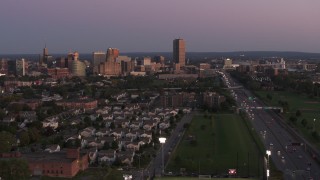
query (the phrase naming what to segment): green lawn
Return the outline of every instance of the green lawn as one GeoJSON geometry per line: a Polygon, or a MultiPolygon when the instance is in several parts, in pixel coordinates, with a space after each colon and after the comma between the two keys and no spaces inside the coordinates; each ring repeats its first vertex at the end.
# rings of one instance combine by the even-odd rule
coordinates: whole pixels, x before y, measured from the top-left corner
{"type": "Polygon", "coordinates": [[[283,101],[287,101],[289,105],[289,111],[283,114],[287,118],[287,122],[290,116],[296,116],[296,111],[299,110],[301,111],[301,116],[297,117],[298,121],[294,124],[305,137],[314,143],[320,148],[320,141],[312,138],[311,133],[315,128],[318,133],[320,133],[320,100],[316,98],[311,98],[291,92],[273,91],[256,91],[255,93],[259,95],[261,99],[268,104],[274,106],[279,106],[279,100],[283,101]],[[304,127],[301,123],[303,119],[307,120],[307,125],[304,127]],[[267,94],[270,94],[272,96],[272,100],[267,98],[267,94]],[[316,120],[314,123],[314,118],[316,120]]]}
{"type": "MultiPolygon", "coordinates": [[[[169,180],[199,180],[199,178],[197,177],[162,177],[160,178],[155,178],[155,180],[162,180],[160,179],[169,180]]],[[[257,179],[249,178],[227,178],[227,180],[255,180],[257,179]]],[[[226,178],[212,178],[210,179],[217,180],[226,180],[226,178]]],[[[202,179],[204,179],[203,177],[202,179]]]]}
{"type": "MultiPolygon", "coordinates": [[[[45,176],[41,177],[41,180],[81,180],[87,179],[106,180],[112,179],[113,180],[123,180],[122,173],[122,172],[115,169],[107,168],[90,168],[86,170],[79,172],[75,177],[71,178],[52,177],[47,177],[45,176]]],[[[36,178],[34,179],[38,179],[40,178],[36,178]]]]}
{"type": "Polygon", "coordinates": [[[202,116],[204,115],[195,116],[189,128],[185,134],[182,141],[177,149],[174,153],[165,171],[179,172],[180,168],[185,168],[186,172],[193,172],[203,174],[226,174],[230,168],[238,168],[238,174],[241,176],[257,176],[261,175],[261,168],[259,173],[257,168],[261,166],[262,162],[259,162],[258,154],[258,150],[243,121],[241,118],[233,114],[216,114],[211,118],[202,116]],[[195,141],[192,143],[190,136],[194,137],[195,141]]]}

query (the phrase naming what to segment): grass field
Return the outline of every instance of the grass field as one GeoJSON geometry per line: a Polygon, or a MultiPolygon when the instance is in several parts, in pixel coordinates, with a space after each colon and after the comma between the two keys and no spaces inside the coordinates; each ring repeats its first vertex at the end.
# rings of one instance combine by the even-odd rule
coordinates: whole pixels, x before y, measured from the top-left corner
{"type": "MultiPolygon", "coordinates": [[[[190,177],[163,177],[159,178],[155,178],[155,180],[162,180],[160,179],[169,180],[199,180],[199,178],[197,177],[192,177],[194,178],[190,177]]],[[[257,179],[249,178],[228,178],[227,180],[255,180],[257,179]]],[[[217,180],[225,180],[227,179],[225,178],[212,178],[210,179],[217,180]]]]}
{"type": "Polygon", "coordinates": [[[189,128],[185,134],[181,143],[174,153],[165,171],[179,172],[181,168],[185,168],[186,172],[190,173],[192,172],[202,174],[218,174],[216,175],[226,174],[230,168],[238,168],[238,175],[243,176],[257,176],[261,175],[261,166],[262,162],[259,161],[258,154],[258,150],[243,121],[240,117],[232,114],[216,114],[211,117],[204,117],[203,115],[195,116],[189,128]]]}
{"type": "Polygon", "coordinates": [[[311,98],[291,92],[281,92],[275,91],[277,92],[269,91],[256,91],[255,93],[259,95],[261,99],[262,100],[268,104],[274,106],[280,106],[278,102],[279,102],[279,100],[283,101],[287,101],[289,105],[289,109],[288,112],[284,113],[284,115],[288,121],[290,116],[296,116],[296,111],[299,110],[301,111],[301,116],[297,117],[298,120],[295,125],[304,135],[307,138],[311,141],[315,143],[319,148],[320,146],[320,142],[311,137],[311,133],[314,129],[315,128],[317,132],[320,132],[320,113],[319,115],[320,107],[320,101],[319,99],[311,98]],[[307,120],[307,124],[304,128],[301,123],[302,119],[303,119],[307,120]],[[267,94],[270,94],[272,96],[272,100],[267,99],[267,94]],[[316,119],[316,121],[313,120],[316,119]]]}
{"type": "MultiPolygon", "coordinates": [[[[75,177],[71,178],[52,177],[48,177],[44,176],[40,178],[41,180],[82,180],[86,179],[91,180],[91,179],[100,180],[123,180],[122,173],[122,172],[115,169],[107,168],[90,168],[86,170],[79,172],[75,177]]],[[[33,178],[35,179],[39,179],[39,178],[33,178]]]]}

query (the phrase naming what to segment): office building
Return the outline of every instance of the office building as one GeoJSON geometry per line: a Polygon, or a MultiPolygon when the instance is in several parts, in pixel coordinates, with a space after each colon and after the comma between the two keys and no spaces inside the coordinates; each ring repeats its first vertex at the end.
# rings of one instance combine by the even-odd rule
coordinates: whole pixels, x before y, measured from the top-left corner
{"type": "Polygon", "coordinates": [[[179,63],[181,68],[185,66],[185,41],[182,39],[175,39],[173,42],[173,60],[175,64],[179,63]]]}
{"type": "Polygon", "coordinates": [[[107,61],[113,59],[111,60],[115,60],[119,55],[119,49],[113,48],[108,48],[107,51],[107,61]]]}
{"type": "Polygon", "coordinates": [[[97,52],[93,52],[93,73],[95,74],[99,72],[99,64],[105,62],[107,58],[105,57],[107,57],[105,52],[99,51],[97,52]]]}
{"type": "Polygon", "coordinates": [[[78,60],[73,60],[71,63],[71,71],[73,76],[86,76],[86,65],[82,62],[78,60]]]}
{"type": "Polygon", "coordinates": [[[9,74],[17,76],[24,76],[26,75],[27,63],[25,59],[21,59],[19,60],[8,61],[7,63],[8,71],[8,75],[9,74]]]}

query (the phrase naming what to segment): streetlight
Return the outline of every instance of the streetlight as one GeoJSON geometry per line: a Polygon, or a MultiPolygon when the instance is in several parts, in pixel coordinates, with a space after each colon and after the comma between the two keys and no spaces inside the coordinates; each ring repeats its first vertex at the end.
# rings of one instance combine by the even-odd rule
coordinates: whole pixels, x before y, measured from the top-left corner
{"type": "Polygon", "coordinates": [[[164,142],[165,144],[166,138],[164,137],[160,137],[159,140],[162,146],[161,149],[162,147],[162,174],[164,174],[164,159],[163,146],[164,142]]]}
{"type": "Polygon", "coordinates": [[[269,179],[270,172],[269,167],[269,156],[271,155],[271,151],[270,150],[266,150],[266,154],[268,155],[267,164],[267,180],[269,179]]]}
{"type": "Polygon", "coordinates": [[[266,150],[266,154],[268,155],[268,164],[269,162],[269,156],[271,155],[271,151],[270,150],[266,150]]]}

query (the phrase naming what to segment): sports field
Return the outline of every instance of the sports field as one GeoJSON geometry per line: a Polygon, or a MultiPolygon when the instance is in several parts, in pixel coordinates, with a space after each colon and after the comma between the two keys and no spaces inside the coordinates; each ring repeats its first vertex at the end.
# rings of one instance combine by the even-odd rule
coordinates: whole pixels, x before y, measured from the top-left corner
{"type": "MultiPolygon", "coordinates": [[[[190,177],[163,177],[159,178],[155,178],[155,180],[162,180],[160,179],[169,180],[199,180],[199,178],[197,177],[192,177],[194,178],[190,177]]],[[[227,180],[255,180],[257,179],[247,178],[228,178],[227,180]]],[[[227,179],[225,178],[210,178],[213,180],[225,180],[227,179]]],[[[203,180],[206,180],[204,177],[203,180]]],[[[208,178],[206,179],[208,180],[208,178]]]]}
{"type": "Polygon", "coordinates": [[[247,129],[242,119],[234,114],[216,114],[211,117],[204,117],[203,115],[195,116],[189,128],[185,134],[182,141],[179,146],[175,151],[166,169],[167,172],[171,172],[178,173],[183,167],[186,173],[207,174],[211,174],[222,175],[228,173],[228,169],[233,169],[238,168],[238,176],[260,176],[262,173],[261,167],[262,163],[258,156],[258,150],[247,129]]]}

